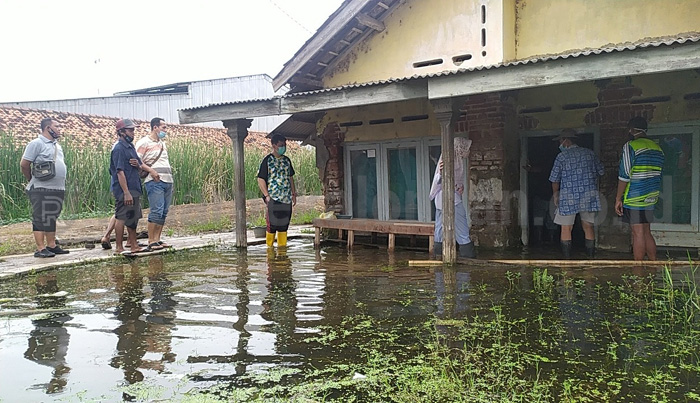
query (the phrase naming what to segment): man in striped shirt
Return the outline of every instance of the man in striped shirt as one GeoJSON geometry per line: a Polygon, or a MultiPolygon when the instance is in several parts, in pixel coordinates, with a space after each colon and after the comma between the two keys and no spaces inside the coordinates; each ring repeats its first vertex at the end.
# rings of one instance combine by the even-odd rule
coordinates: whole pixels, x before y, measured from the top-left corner
{"type": "Polygon", "coordinates": [[[156,172],[156,176],[149,174],[144,181],[149,201],[150,211],[148,215],[148,222],[149,250],[158,250],[170,246],[161,240],[162,231],[172,199],[173,189],[173,177],[165,141],[167,126],[163,118],[156,117],[150,121],[151,131],[149,135],[142,138],[136,143],[136,150],[143,163],[151,167],[156,172]]]}
{"type": "Polygon", "coordinates": [[[629,223],[631,227],[634,259],[640,262],[646,256],[651,260],[656,260],[656,244],[650,229],[651,224],[654,218],[654,209],[659,197],[661,185],[661,176],[664,164],[664,154],[660,146],[646,136],[648,126],[645,118],[639,116],[631,119],[628,124],[629,133],[632,139],[623,146],[622,154],[619,169],[618,186],[615,207],[616,213],[623,218],[623,222],[629,223]]]}

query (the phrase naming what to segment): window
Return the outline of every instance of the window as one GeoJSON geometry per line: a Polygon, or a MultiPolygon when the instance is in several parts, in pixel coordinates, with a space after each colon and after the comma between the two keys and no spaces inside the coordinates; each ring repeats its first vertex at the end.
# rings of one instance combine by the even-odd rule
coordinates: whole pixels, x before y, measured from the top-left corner
{"type": "Polygon", "coordinates": [[[698,141],[696,134],[697,128],[671,127],[663,127],[649,129],[649,137],[659,144],[665,155],[665,159],[661,182],[661,194],[655,208],[653,229],[674,230],[697,230],[698,224],[698,177],[697,155],[698,141]]]}
{"type": "Polygon", "coordinates": [[[350,181],[351,183],[351,198],[352,214],[354,218],[363,218],[378,219],[377,190],[377,164],[376,151],[373,149],[362,149],[349,151],[350,159],[350,169],[352,173],[350,181]]]}
{"type": "Polygon", "coordinates": [[[404,139],[373,143],[366,142],[346,143],[345,154],[346,213],[356,218],[365,218],[385,220],[414,220],[426,222],[433,221],[435,216],[434,204],[429,199],[430,186],[440,155],[440,139],[436,137],[417,139],[404,139]]]}
{"type": "Polygon", "coordinates": [[[416,147],[409,148],[395,148],[387,150],[388,180],[389,200],[389,219],[396,220],[418,220],[418,205],[417,172],[416,147]]]}

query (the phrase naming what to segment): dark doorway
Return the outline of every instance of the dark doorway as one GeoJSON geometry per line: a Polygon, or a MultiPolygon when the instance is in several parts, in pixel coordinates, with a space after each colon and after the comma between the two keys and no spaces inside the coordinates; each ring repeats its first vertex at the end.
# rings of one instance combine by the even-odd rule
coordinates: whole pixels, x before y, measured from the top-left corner
{"type": "MultiPolygon", "coordinates": [[[[553,140],[555,136],[528,137],[528,180],[529,232],[530,247],[553,247],[558,249],[560,227],[553,223],[554,213],[554,207],[552,187],[549,177],[554,161],[559,153],[559,143],[553,140]]],[[[584,246],[584,236],[579,217],[577,216],[572,235],[573,247],[581,250],[584,246]]],[[[594,150],[594,133],[580,133],[577,142],[579,146],[594,150]]]]}

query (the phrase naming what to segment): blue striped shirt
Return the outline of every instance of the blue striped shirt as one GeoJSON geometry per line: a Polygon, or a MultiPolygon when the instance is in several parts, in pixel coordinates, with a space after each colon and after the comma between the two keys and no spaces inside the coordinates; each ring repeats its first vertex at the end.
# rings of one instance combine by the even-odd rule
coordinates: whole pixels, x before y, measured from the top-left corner
{"type": "Polygon", "coordinates": [[[653,210],[660,194],[661,182],[661,175],[664,164],[664,154],[659,145],[649,138],[641,137],[627,142],[623,147],[618,176],[619,180],[628,183],[623,200],[623,207],[628,209],[641,210],[653,210]]]}

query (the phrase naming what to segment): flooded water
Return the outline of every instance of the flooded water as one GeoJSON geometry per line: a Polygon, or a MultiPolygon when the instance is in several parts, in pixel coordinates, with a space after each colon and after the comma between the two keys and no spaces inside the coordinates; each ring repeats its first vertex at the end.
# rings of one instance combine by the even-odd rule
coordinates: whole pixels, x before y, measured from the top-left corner
{"type": "MultiPolygon", "coordinates": [[[[316,251],[311,243],[300,239],[283,251],[255,245],[243,253],[231,248],[163,255],[122,262],[64,269],[0,283],[0,401],[102,401],[167,399],[219,385],[230,389],[259,384],[251,375],[276,374],[288,383],[301,382],[308,373],[333,366],[366,363],[368,350],[393,349],[399,361],[429,348],[431,335],[441,335],[450,347],[479,349],[483,340],[493,344],[505,328],[509,345],[516,346],[524,378],[551,377],[572,383],[568,392],[593,393],[584,389],[600,389],[591,400],[604,401],[606,396],[632,396],[632,401],[652,401],[664,396],[692,401],[698,392],[698,331],[696,311],[671,304],[666,314],[693,317],[663,321],[644,308],[685,293],[693,303],[688,285],[698,280],[688,268],[673,269],[670,280],[679,295],[662,288],[665,273],[660,269],[605,268],[564,270],[503,267],[407,267],[407,260],[427,258],[424,252],[399,251],[390,257],[385,250],[360,247],[349,255],[343,247],[331,246],[316,251]],[[678,338],[662,340],[671,333],[678,338]]],[[[352,369],[346,376],[364,376],[352,369]]],[[[269,376],[264,385],[276,385],[269,376]]]]}

